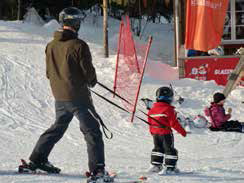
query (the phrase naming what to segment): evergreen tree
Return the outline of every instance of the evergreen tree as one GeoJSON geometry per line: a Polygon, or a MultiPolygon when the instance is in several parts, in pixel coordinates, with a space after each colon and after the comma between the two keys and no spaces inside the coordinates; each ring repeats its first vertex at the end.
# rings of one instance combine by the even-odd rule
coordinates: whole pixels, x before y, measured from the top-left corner
{"type": "MultiPolygon", "coordinates": [[[[147,7],[144,7],[144,0],[134,0],[132,1],[128,0],[128,3],[135,2],[134,4],[121,5],[117,3],[120,1],[112,0],[114,1],[109,1],[110,15],[120,19],[121,14],[121,10],[125,12],[126,10],[130,15],[134,17],[139,17],[142,15],[148,15],[154,19],[158,14],[165,17],[169,22],[172,18],[173,12],[173,0],[146,0],[147,7]]],[[[21,15],[21,19],[26,12],[27,7],[34,7],[45,20],[45,15],[50,13],[50,16],[57,18],[60,11],[67,7],[74,6],[79,8],[83,10],[87,10],[96,4],[99,4],[102,9],[103,0],[20,0],[21,4],[21,10],[20,8],[21,15]]],[[[17,18],[18,6],[18,0],[0,0],[0,19],[14,20],[17,18]]]]}

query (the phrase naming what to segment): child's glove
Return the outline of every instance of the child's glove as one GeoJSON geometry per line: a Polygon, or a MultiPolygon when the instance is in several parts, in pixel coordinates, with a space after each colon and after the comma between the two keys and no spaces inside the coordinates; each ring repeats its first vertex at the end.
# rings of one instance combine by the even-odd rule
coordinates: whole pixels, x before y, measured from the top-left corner
{"type": "Polygon", "coordinates": [[[228,110],[227,110],[230,115],[232,112],[232,108],[228,108],[228,110]]]}
{"type": "Polygon", "coordinates": [[[187,133],[185,130],[180,134],[184,137],[186,137],[187,133]]]}
{"type": "Polygon", "coordinates": [[[153,100],[152,100],[148,98],[141,98],[141,102],[142,100],[146,106],[147,110],[150,110],[152,106],[153,100]]]}

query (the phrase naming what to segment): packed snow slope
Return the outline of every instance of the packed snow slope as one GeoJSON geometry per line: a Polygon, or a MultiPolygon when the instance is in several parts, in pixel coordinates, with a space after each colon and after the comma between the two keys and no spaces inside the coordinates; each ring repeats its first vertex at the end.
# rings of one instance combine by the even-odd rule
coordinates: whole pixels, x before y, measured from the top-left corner
{"type": "MultiPolygon", "coordinates": [[[[85,178],[80,175],[87,170],[87,155],[85,142],[79,130],[78,120],[73,119],[66,133],[60,142],[56,145],[51,154],[49,160],[62,169],[63,174],[54,176],[20,175],[15,173],[22,157],[27,160],[39,136],[55,121],[54,102],[48,81],[45,77],[45,46],[52,38],[52,32],[57,28],[57,24],[53,23],[40,27],[20,22],[8,22],[0,21],[0,154],[0,183],[7,183],[72,183],[85,182],[85,178]]],[[[179,152],[178,166],[180,170],[192,172],[191,174],[167,176],[148,175],[150,183],[177,183],[181,182],[190,183],[220,182],[239,183],[244,183],[244,134],[236,133],[211,132],[206,129],[198,129],[184,138],[175,132],[175,145],[179,152]]],[[[150,163],[150,154],[153,146],[152,139],[148,131],[148,126],[142,122],[136,119],[132,125],[130,121],[130,116],[97,97],[93,96],[94,102],[97,110],[108,127],[114,133],[114,138],[110,140],[105,139],[106,161],[106,170],[118,172],[121,181],[145,175],[150,163]]],[[[158,87],[172,83],[178,94],[185,98],[185,102],[180,105],[175,103],[177,110],[187,115],[195,116],[202,113],[204,107],[208,105],[214,92],[223,90],[223,87],[218,86],[212,81],[198,81],[189,79],[177,80],[176,69],[161,63],[162,68],[157,79],[151,78],[147,71],[141,89],[140,97],[154,98],[155,91],[158,87]]],[[[98,28],[91,24],[84,24],[80,32],[80,37],[87,41],[90,46],[99,81],[112,89],[116,55],[115,54],[117,33],[119,26],[119,22],[114,21],[110,28],[110,42],[115,48],[108,59],[103,58],[102,35],[102,27],[98,28]]],[[[240,102],[244,100],[244,88],[239,88],[232,92],[226,103],[226,107],[233,107],[233,119],[244,122],[244,105],[240,102]]],[[[157,37],[152,44],[159,45],[163,43],[163,47],[169,47],[173,44],[165,39],[173,34],[169,25],[153,24],[148,27],[154,28],[157,37]]],[[[150,55],[149,63],[155,64],[154,60],[160,60],[160,58],[167,58],[172,52],[157,46],[153,51],[154,55],[150,55]]],[[[97,85],[94,90],[121,105],[118,99],[113,99],[109,93],[97,85]]],[[[139,102],[138,108],[146,111],[144,105],[139,102]]]]}

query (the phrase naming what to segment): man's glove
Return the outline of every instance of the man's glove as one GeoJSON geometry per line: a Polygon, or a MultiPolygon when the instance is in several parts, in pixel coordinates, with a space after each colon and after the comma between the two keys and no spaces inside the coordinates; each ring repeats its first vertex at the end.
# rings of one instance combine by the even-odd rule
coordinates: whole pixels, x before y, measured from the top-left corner
{"type": "Polygon", "coordinates": [[[97,82],[97,78],[94,79],[90,82],[88,86],[91,88],[93,88],[95,86],[97,82]]]}

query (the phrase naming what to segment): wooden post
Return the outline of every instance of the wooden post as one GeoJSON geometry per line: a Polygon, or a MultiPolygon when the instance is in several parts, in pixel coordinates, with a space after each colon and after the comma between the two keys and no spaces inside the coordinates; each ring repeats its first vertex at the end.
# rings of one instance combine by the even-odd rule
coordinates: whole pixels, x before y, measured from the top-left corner
{"type": "Polygon", "coordinates": [[[3,3],[4,2],[0,1],[0,19],[2,19],[3,13],[3,7],[2,9],[3,5],[3,3]]]}
{"type": "Polygon", "coordinates": [[[175,29],[174,38],[174,62],[173,66],[177,66],[179,71],[179,78],[184,78],[185,75],[184,70],[184,63],[185,59],[183,59],[185,56],[184,40],[185,36],[185,21],[186,11],[185,0],[175,0],[174,3],[174,11],[173,9],[174,15],[174,31],[175,29]]]}
{"type": "Polygon", "coordinates": [[[176,39],[177,35],[176,30],[177,26],[176,28],[176,11],[175,13],[176,9],[176,5],[175,7],[176,1],[174,0],[173,3],[173,12],[174,26],[174,59],[173,66],[177,66],[177,57],[178,59],[177,50],[177,43],[176,39]]]}
{"type": "Polygon", "coordinates": [[[18,7],[17,20],[20,20],[21,18],[21,0],[18,0],[18,7]]]}
{"type": "Polygon", "coordinates": [[[230,75],[228,79],[227,85],[226,86],[223,92],[226,97],[227,97],[232,90],[236,87],[238,83],[244,75],[244,48],[240,48],[238,51],[238,52],[241,56],[239,62],[234,70],[230,75]]]}
{"type": "Polygon", "coordinates": [[[175,29],[174,38],[175,36],[174,45],[174,55],[175,57],[173,66],[178,66],[180,61],[179,58],[180,57],[184,57],[184,52],[185,50],[183,46],[184,44],[184,39],[185,15],[185,10],[184,1],[180,0],[175,0],[174,3],[174,7],[173,5],[174,11],[174,31],[175,29]],[[182,49],[184,50],[181,50],[182,49]]]}
{"type": "MultiPolygon", "coordinates": [[[[180,0],[180,6],[179,4],[180,11],[179,9],[180,13],[179,25],[180,29],[180,38],[179,40],[181,45],[184,45],[185,43],[185,35],[186,19],[186,1],[184,0],[180,0]]],[[[184,50],[185,51],[185,49],[183,46],[184,50]]],[[[185,52],[184,53],[185,56],[185,52]]]]}
{"type": "Polygon", "coordinates": [[[181,47],[179,49],[179,54],[178,63],[178,67],[179,79],[181,79],[185,77],[185,62],[184,51],[184,47],[182,44],[181,47]]]}
{"type": "Polygon", "coordinates": [[[175,52],[174,50],[175,59],[173,65],[173,66],[177,66],[178,65],[179,51],[179,11],[178,13],[179,7],[178,9],[179,4],[179,0],[175,0],[174,3],[174,32],[175,30],[174,36],[175,34],[174,48],[175,52]]]}
{"type": "Polygon", "coordinates": [[[234,70],[229,76],[227,84],[223,92],[223,93],[227,98],[229,94],[235,87],[236,87],[238,83],[244,75],[244,55],[242,55],[239,61],[239,62],[234,70]]]}
{"type": "Polygon", "coordinates": [[[107,4],[108,6],[107,0],[103,0],[103,27],[104,37],[103,35],[104,39],[104,54],[105,58],[108,58],[109,57],[108,42],[108,30],[107,15],[107,4]]]}

